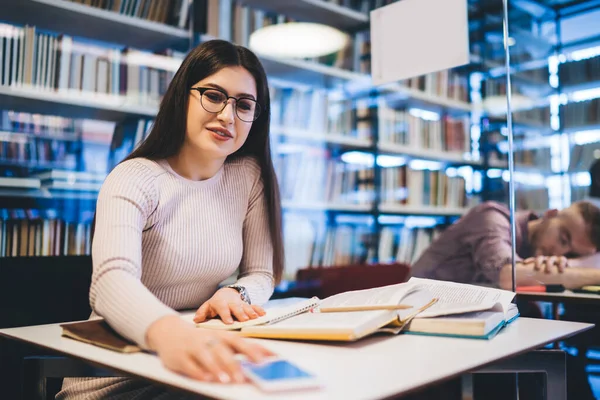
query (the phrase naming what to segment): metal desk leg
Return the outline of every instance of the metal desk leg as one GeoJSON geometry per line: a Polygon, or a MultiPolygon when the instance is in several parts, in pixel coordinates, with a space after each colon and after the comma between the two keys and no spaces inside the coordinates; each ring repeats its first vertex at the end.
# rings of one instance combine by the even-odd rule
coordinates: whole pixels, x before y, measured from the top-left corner
{"type": "Polygon", "coordinates": [[[566,373],[566,355],[563,351],[555,350],[537,350],[502,361],[473,372],[476,373],[513,373],[517,372],[530,373],[546,373],[546,400],[567,400],[566,373]]]}

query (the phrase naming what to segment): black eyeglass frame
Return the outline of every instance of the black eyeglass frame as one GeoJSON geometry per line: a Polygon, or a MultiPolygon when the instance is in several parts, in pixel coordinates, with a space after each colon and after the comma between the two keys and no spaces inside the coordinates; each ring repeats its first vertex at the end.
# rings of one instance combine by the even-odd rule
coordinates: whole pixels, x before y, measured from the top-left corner
{"type": "Polygon", "coordinates": [[[220,113],[224,110],[228,103],[229,99],[235,100],[235,113],[238,119],[244,122],[250,123],[256,121],[259,117],[262,112],[262,107],[258,101],[252,98],[248,97],[241,97],[237,98],[229,95],[225,92],[217,88],[209,87],[193,87],[189,90],[194,90],[200,92],[200,102],[205,111],[216,114],[220,113]],[[202,101],[202,97],[204,93],[209,90],[216,91],[222,93],[226,98],[223,103],[223,107],[218,111],[213,111],[207,110],[202,101]],[[238,113],[238,101],[242,99],[246,100],[255,101],[256,107],[254,114],[254,119],[250,121],[245,120],[241,118],[238,113]]]}

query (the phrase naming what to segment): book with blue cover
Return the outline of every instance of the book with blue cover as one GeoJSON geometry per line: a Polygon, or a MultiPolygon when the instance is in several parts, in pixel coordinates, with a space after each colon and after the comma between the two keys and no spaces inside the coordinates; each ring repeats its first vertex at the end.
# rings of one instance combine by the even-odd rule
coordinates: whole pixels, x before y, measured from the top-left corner
{"type": "Polygon", "coordinates": [[[500,307],[494,308],[489,310],[429,318],[415,318],[403,329],[406,334],[453,337],[475,339],[482,339],[487,340],[491,339],[506,326],[519,317],[519,312],[517,306],[511,303],[507,308],[506,312],[500,307]]]}

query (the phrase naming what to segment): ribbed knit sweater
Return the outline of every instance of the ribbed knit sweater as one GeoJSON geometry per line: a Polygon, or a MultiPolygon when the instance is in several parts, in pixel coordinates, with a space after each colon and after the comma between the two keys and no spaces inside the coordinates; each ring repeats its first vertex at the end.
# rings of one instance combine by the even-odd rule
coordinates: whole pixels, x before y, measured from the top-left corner
{"type": "MultiPolygon", "coordinates": [[[[90,295],[90,303],[95,315],[103,316],[117,332],[146,348],[145,333],[153,322],[178,310],[197,308],[214,294],[219,284],[239,269],[238,283],[246,287],[253,304],[261,304],[267,301],[273,290],[272,258],[273,254],[268,225],[268,218],[259,165],[253,158],[245,158],[225,163],[215,176],[202,181],[189,180],[175,173],[166,160],[156,161],[139,158],[120,163],[107,177],[98,196],[95,233],[92,247],[93,273],[90,295]]],[[[129,398],[165,398],[162,390],[141,382],[126,378],[66,378],[57,399],[129,398]]]]}

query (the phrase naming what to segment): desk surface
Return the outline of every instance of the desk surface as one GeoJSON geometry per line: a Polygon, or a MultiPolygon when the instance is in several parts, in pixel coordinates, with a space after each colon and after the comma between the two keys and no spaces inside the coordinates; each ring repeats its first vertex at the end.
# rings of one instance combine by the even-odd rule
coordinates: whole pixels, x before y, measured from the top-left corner
{"type": "Polygon", "coordinates": [[[555,302],[573,303],[593,305],[600,305],[600,295],[588,293],[575,293],[569,290],[565,290],[564,292],[552,293],[526,292],[518,292],[517,297],[524,300],[538,301],[555,302]]]}
{"type": "Polygon", "coordinates": [[[539,347],[562,338],[570,336],[591,328],[591,324],[536,319],[520,318],[490,341],[406,335],[370,337],[355,343],[337,344],[303,343],[283,341],[259,340],[267,347],[319,376],[326,384],[326,388],[292,393],[266,395],[251,385],[222,385],[195,381],[166,370],[155,355],[143,353],[133,354],[121,354],[67,338],[61,337],[61,329],[57,324],[7,329],[0,329],[0,335],[37,345],[117,371],[219,399],[273,399],[277,398],[296,399],[353,399],[382,398],[405,393],[476,369],[483,366],[539,347]]]}

